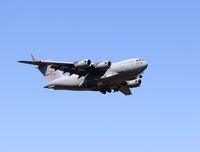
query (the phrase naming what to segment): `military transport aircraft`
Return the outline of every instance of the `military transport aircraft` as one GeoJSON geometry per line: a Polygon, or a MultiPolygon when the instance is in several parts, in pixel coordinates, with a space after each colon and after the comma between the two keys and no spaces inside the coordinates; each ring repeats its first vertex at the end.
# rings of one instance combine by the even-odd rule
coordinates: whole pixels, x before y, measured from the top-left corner
{"type": "Polygon", "coordinates": [[[147,68],[148,64],[147,62],[140,58],[135,58],[122,61],[121,62],[111,63],[111,61],[105,61],[96,63],[92,63],[91,60],[87,59],[75,62],[63,62],[44,60],[36,60],[32,55],[32,61],[17,61],[22,63],[35,65],[43,75],[49,82],[44,88],[52,89],[57,90],[66,90],[89,91],[99,91],[104,94],[108,92],[117,92],[119,91],[126,95],[132,95],[130,88],[135,88],[141,86],[142,81],[141,80],[143,72],[147,68]],[[69,74],[68,76],[64,75],[67,71],[69,74]]]}

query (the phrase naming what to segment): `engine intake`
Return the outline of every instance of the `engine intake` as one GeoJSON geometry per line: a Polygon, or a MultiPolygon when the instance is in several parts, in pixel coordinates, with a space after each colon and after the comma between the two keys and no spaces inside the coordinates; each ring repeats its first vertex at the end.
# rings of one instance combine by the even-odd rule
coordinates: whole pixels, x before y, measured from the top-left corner
{"type": "Polygon", "coordinates": [[[91,63],[91,60],[87,59],[85,60],[79,61],[74,63],[75,68],[81,69],[85,69],[89,67],[91,63]]]}
{"type": "Polygon", "coordinates": [[[128,87],[133,88],[139,87],[141,85],[142,81],[139,79],[134,79],[136,80],[131,80],[126,82],[128,87]]]}
{"type": "Polygon", "coordinates": [[[112,61],[106,61],[98,63],[95,65],[95,69],[100,70],[106,70],[110,68],[112,63],[110,62],[112,61]]]}

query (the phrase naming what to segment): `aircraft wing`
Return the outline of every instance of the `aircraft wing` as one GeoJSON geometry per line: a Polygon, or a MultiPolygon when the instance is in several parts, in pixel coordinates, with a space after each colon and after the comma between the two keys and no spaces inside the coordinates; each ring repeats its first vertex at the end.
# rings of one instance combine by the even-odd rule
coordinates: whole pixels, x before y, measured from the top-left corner
{"type": "Polygon", "coordinates": [[[125,95],[132,95],[132,93],[129,87],[125,86],[121,86],[123,87],[120,87],[119,91],[121,92],[125,95]]]}
{"type": "Polygon", "coordinates": [[[60,70],[64,72],[64,73],[69,72],[71,74],[76,74],[81,75],[79,76],[85,75],[92,70],[93,67],[91,66],[87,67],[89,68],[83,69],[76,68],[74,62],[67,62],[51,61],[39,61],[37,60],[33,61],[35,60],[31,61],[25,61],[23,60],[18,62],[28,64],[30,64],[38,66],[43,65],[50,65],[51,67],[52,68],[56,70],[60,70]]]}
{"type": "Polygon", "coordinates": [[[71,74],[76,74],[80,76],[84,76],[88,74],[89,73],[96,71],[106,72],[109,67],[110,69],[111,63],[110,61],[106,61],[95,63],[96,64],[92,63],[91,64],[91,60],[87,59],[79,61],[73,62],[68,62],[52,61],[40,60],[36,60],[33,55],[31,55],[32,59],[32,61],[28,61],[24,60],[18,61],[18,62],[22,63],[35,65],[39,67],[45,65],[47,65],[56,70],[64,71],[62,72],[65,73],[67,72],[71,74]]]}
{"type": "Polygon", "coordinates": [[[18,62],[27,64],[38,65],[45,65],[43,64],[47,65],[51,65],[66,66],[71,67],[75,65],[71,62],[64,62],[50,61],[26,61],[22,60],[18,62]]]}

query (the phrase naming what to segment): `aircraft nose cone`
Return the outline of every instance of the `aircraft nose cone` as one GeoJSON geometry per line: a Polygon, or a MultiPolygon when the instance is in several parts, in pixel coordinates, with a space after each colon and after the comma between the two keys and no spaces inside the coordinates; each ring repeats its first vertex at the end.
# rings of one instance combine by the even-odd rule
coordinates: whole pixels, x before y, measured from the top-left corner
{"type": "Polygon", "coordinates": [[[148,66],[148,64],[145,60],[143,63],[144,68],[145,70],[148,66]]]}

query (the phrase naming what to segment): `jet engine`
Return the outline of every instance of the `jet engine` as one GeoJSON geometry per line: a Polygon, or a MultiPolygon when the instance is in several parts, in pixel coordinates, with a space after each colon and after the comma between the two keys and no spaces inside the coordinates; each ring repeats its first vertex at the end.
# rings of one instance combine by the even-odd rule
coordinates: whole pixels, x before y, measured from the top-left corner
{"type": "Polygon", "coordinates": [[[139,87],[141,85],[142,81],[139,79],[134,79],[136,80],[131,80],[126,82],[128,87],[133,88],[139,87]]]}
{"type": "Polygon", "coordinates": [[[110,62],[112,61],[106,61],[98,63],[95,65],[95,69],[100,70],[105,70],[109,69],[112,63],[110,62]]]}
{"type": "Polygon", "coordinates": [[[91,63],[91,60],[87,59],[85,60],[79,61],[74,63],[75,68],[81,69],[85,69],[89,67],[91,63]]]}

